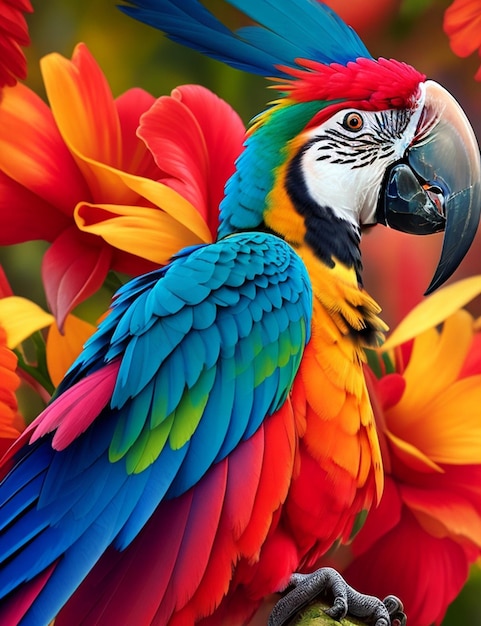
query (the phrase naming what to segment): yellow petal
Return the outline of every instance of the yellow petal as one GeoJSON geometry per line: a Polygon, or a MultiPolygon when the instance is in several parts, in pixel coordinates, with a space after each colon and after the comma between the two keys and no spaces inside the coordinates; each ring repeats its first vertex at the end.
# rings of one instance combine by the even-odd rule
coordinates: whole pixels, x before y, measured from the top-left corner
{"type": "Polygon", "coordinates": [[[71,60],[65,58],[57,53],[52,53],[41,59],[41,68],[46,90],[54,117],[65,142],[74,148],[76,153],[94,160],[118,167],[121,162],[121,133],[120,122],[115,102],[106,78],[85,44],[77,44],[71,60]]]}
{"type": "Polygon", "coordinates": [[[93,198],[99,203],[107,199],[112,202],[132,201],[132,195],[124,185],[120,185],[109,169],[120,167],[122,156],[121,131],[117,108],[108,84],[100,68],[84,44],[79,44],[76,48],[71,61],[56,53],[49,54],[41,60],[41,69],[52,112],[62,137],[88,184],[93,198]]]}
{"type": "Polygon", "coordinates": [[[434,472],[441,473],[443,472],[442,468],[415,446],[389,432],[385,432],[386,436],[390,441],[391,445],[391,452],[397,456],[402,462],[416,472],[425,473],[430,473],[434,472]]]}
{"type": "Polygon", "coordinates": [[[66,319],[64,326],[64,334],[60,333],[56,324],[51,325],[48,333],[46,347],[47,361],[47,365],[50,376],[54,386],[58,386],[70,366],[80,353],[84,344],[97,328],[95,326],[80,319],[73,315],[69,315],[66,319]]]}
{"type": "Polygon", "coordinates": [[[479,464],[481,447],[481,422],[480,417],[481,395],[481,376],[472,376],[458,381],[440,393],[430,405],[425,417],[417,423],[415,431],[411,433],[410,441],[419,446],[428,457],[437,463],[461,465],[468,464],[479,464]]]}
{"type": "Polygon", "coordinates": [[[449,317],[445,322],[441,333],[434,329],[430,329],[416,337],[410,359],[404,373],[406,387],[402,398],[394,409],[396,415],[403,416],[402,420],[393,422],[392,427],[397,429],[401,423],[406,428],[412,428],[412,424],[422,421],[420,414],[422,409],[430,404],[447,388],[455,381],[465,360],[473,338],[473,318],[466,310],[458,310],[455,314],[449,317]]]}
{"type": "Polygon", "coordinates": [[[409,313],[393,332],[381,348],[382,351],[386,351],[411,339],[425,331],[438,325],[457,310],[463,307],[481,293],[481,274],[454,283],[443,288],[428,297],[409,313]]]}
{"type": "Polygon", "coordinates": [[[133,206],[107,205],[91,205],[83,203],[75,209],[75,219],[79,229],[100,237],[112,246],[119,249],[162,265],[168,263],[173,255],[186,246],[203,243],[190,229],[166,213],[156,208],[133,206]]]}
{"type": "MultiPolygon", "coordinates": [[[[154,207],[130,206],[107,204],[99,204],[99,209],[118,216],[129,217],[129,228],[133,228],[135,220],[139,219],[148,220],[163,220],[153,214],[157,213],[169,215],[171,219],[167,222],[157,222],[157,227],[170,228],[175,224],[175,229],[182,225],[184,229],[191,231],[195,237],[193,243],[208,243],[212,242],[212,236],[205,220],[193,205],[174,190],[160,182],[133,175],[110,168],[104,167],[111,177],[115,177],[116,187],[125,186],[155,206],[154,207]]],[[[87,213],[95,210],[96,204],[82,203],[75,208],[74,216],[78,226],[82,231],[94,227],[93,223],[102,220],[95,220],[87,213]]],[[[152,236],[156,233],[169,232],[156,230],[149,234],[152,236]]],[[[106,236],[104,231],[101,236],[106,236]]]]}
{"type": "Polygon", "coordinates": [[[208,243],[212,242],[212,236],[204,219],[197,209],[177,192],[168,186],[156,181],[138,176],[131,175],[124,172],[119,172],[119,176],[124,183],[131,189],[153,204],[172,216],[175,219],[189,228],[202,241],[208,243]]]}
{"type": "Polygon", "coordinates": [[[15,296],[11,296],[6,298],[0,299],[0,324],[5,330],[7,334],[7,344],[9,348],[13,348],[17,346],[35,332],[52,324],[54,320],[53,316],[45,311],[35,303],[25,298],[15,296]]]}

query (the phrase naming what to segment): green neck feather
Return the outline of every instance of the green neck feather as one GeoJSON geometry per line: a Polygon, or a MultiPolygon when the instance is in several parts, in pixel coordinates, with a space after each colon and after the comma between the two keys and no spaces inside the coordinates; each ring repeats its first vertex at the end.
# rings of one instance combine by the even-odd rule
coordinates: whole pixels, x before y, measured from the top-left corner
{"type": "Polygon", "coordinates": [[[247,137],[244,150],[239,157],[236,164],[236,171],[227,183],[225,197],[220,206],[220,224],[218,234],[220,238],[239,231],[254,230],[262,225],[269,191],[273,188],[277,169],[287,157],[289,142],[297,136],[306,126],[317,112],[331,103],[319,101],[312,101],[300,103],[293,103],[286,99],[281,99],[265,112],[254,119],[254,131],[247,137]]]}

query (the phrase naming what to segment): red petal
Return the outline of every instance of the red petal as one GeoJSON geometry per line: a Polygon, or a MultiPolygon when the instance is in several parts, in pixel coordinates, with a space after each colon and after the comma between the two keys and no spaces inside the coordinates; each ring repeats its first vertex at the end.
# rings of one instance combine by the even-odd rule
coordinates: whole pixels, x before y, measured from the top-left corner
{"type": "Polygon", "coordinates": [[[448,8],[445,13],[443,27],[450,40],[450,44],[452,49],[457,56],[465,57],[469,55],[481,46],[480,26],[481,20],[481,10],[478,0],[455,0],[448,8]]]}
{"type": "Polygon", "coordinates": [[[109,269],[112,255],[110,247],[98,243],[94,237],[90,237],[80,233],[75,227],[71,227],[62,233],[49,248],[44,256],[42,266],[42,274],[48,305],[57,320],[57,324],[61,330],[67,315],[74,307],[97,291],[102,285],[109,269]]]}
{"type": "MultiPolygon", "coordinates": [[[[373,544],[369,550],[353,561],[343,573],[350,584],[360,591],[383,598],[387,595],[394,594],[401,598],[410,621],[417,626],[429,626],[434,623],[440,624],[448,606],[455,598],[467,579],[469,563],[475,559],[479,551],[474,549],[465,550],[461,545],[447,538],[438,539],[427,533],[422,529],[408,510],[404,508],[401,520],[392,529],[373,544]]],[[[377,509],[370,513],[371,528],[384,523],[379,517],[377,509]]],[[[354,541],[353,551],[359,538],[365,532],[364,527],[354,541]]]]}
{"type": "Polygon", "coordinates": [[[242,149],[245,136],[245,128],[241,119],[235,111],[224,101],[208,91],[200,97],[198,85],[184,85],[174,90],[173,97],[181,100],[192,112],[196,118],[202,130],[209,159],[210,171],[209,187],[211,210],[215,212],[224,196],[224,187],[227,180],[234,172],[234,164],[242,149]]]}
{"type": "Polygon", "coordinates": [[[155,97],[143,90],[138,88],[133,88],[124,93],[115,100],[118,112],[122,136],[122,160],[121,169],[128,172],[156,180],[160,177],[161,173],[155,163],[152,155],[144,143],[136,134],[140,117],[144,113],[152,106],[155,101],[155,97]]]}
{"type": "Polygon", "coordinates": [[[39,96],[22,84],[17,84],[14,88],[4,90],[0,110],[0,169],[11,178],[66,214],[71,215],[76,204],[80,199],[86,200],[90,198],[87,186],[80,172],[66,146],[55,124],[51,111],[39,96]]]}
{"type": "Polygon", "coordinates": [[[15,85],[17,78],[25,79],[27,72],[27,66],[24,54],[20,47],[28,45],[30,41],[27,24],[22,12],[31,12],[32,8],[29,0],[2,0],[0,4],[1,19],[0,24],[0,87],[15,85]]]}
{"type": "Polygon", "coordinates": [[[471,376],[481,374],[481,333],[477,333],[474,337],[466,359],[459,373],[459,379],[471,376]]]}
{"type": "Polygon", "coordinates": [[[394,373],[395,374],[390,374],[379,379],[376,386],[376,393],[381,402],[383,409],[386,410],[398,403],[405,390],[406,385],[406,381],[401,375],[394,373]]]}
{"type": "MultiPolygon", "coordinates": [[[[4,271],[2,266],[0,264],[0,298],[8,297],[13,295],[13,291],[9,283],[6,275],[4,271]]],[[[0,331],[0,335],[2,335],[4,331],[0,331]]]]}
{"type": "Polygon", "coordinates": [[[73,221],[61,212],[24,187],[13,180],[0,171],[0,245],[8,245],[37,240],[52,241],[73,221]]]}
{"type": "Polygon", "coordinates": [[[244,127],[239,117],[227,104],[205,88],[195,85],[187,85],[174,90],[172,96],[159,98],[149,111],[142,116],[138,133],[146,143],[152,152],[159,168],[179,182],[172,186],[196,207],[206,220],[213,236],[217,230],[219,204],[224,194],[224,186],[228,178],[234,172],[234,160],[241,151],[244,134],[244,127]]]}
{"type": "Polygon", "coordinates": [[[85,172],[85,158],[119,168],[121,158],[121,137],[118,113],[108,82],[96,61],[85,44],[80,43],[75,48],[71,61],[56,53],[52,53],[42,58],[41,68],[47,94],[53,115],[64,141],[75,155],[77,161],[85,172]]]}

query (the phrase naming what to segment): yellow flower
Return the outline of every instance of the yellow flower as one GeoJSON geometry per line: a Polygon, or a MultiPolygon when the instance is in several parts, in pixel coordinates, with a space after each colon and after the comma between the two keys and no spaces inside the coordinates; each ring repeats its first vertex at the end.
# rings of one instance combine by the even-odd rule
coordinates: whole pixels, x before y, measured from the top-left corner
{"type": "Polygon", "coordinates": [[[386,476],[384,493],[379,507],[370,513],[365,524],[349,548],[351,562],[344,572],[350,583],[361,590],[382,597],[392,592],[402,599],[410,620],[418,626],[440,624],[448,606],[458,594],[468,576],[469,566],[479,558],[481,551],[481,326],[467,311],[459,309],[481,292],[481,277],[477,276],[446,287],[427,299],[407,316],[383,347],[384,354],[370,354],[370,362],[377,376],[367,369],[366,374],[380,439],[386,476]]]}
{"type": "Polygon", "coordinates": [[[46,343],[46,357],[48,372],[53,385],[57,386],[72,363],[81,351],[84,343],[95,330],[94,326],[71,314],[66,319],[62,334],[59,330],[53,316],[28,299],[16,296],[12,296],[0,299],[0,326],[6,330],[6,345],[11,349],[16,348],[23,342],[37,331],[48,328],[46,343]]]}

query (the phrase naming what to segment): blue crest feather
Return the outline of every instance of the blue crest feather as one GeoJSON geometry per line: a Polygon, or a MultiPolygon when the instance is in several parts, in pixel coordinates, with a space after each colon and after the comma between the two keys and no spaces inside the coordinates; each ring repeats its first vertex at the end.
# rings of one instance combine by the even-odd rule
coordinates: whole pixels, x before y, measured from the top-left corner
{"type": "Polygon", "coordinates": [[[309,59],[326,64],[335,62],[343,64],[361,57],[371,58],[370,54],[355,32],[348,26],[325,4],[316,0],[226,0],[227,3],[238,9],[258,25],[243,27],[233,33],[196,0],[128,0],[128,5],[118,7],[126,14],[160,30],[173,40],[238,69],[264,76],[286,78],[285,74],[279,66],[295,67],[297,58],[309,59]]]}

